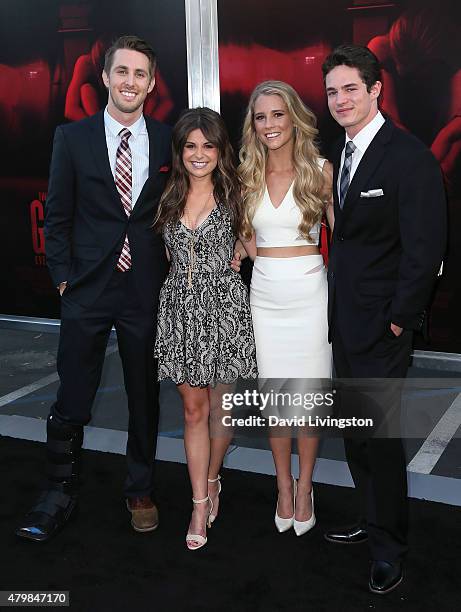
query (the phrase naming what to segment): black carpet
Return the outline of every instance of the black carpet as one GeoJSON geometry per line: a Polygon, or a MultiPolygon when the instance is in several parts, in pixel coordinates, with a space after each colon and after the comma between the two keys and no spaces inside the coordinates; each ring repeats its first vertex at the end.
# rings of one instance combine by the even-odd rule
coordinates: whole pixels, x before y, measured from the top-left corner
{"type": "Polygon", "coordinates": [[[0,445],[3,492],[0,513],[0,590],[70,590],[71,610],[94,611],[227,611],[270,612],[279,610],[320,612],[373,610],[458,611],[461,598],[461,509],[413,499],[410,504],[411,514],[410,550],[404,584],[388,596],[374,596],[367,591],[368,569],[367,546],[336,546],[323,540],[324,528],[353,521],[354,490],[317,484],[315,489],[318,523],[313,531],[299,538],[292,532],[277,534],[274,525],[275,482],[272,477],[224,469],[221,513],[209,533],[209,542],[201,551],[186,550],[184,539],[191,509],[190,492],[185,465],[162,462],[157,463],[158,499],[161,525],[157,531],[146,534],[135,533],[129,523],[130,516],[121,496],[125,467],[123,456],[84,451],[84,477],[79,514],[55,540],[43,545],[21,541],[14,536],[14,527],[35,498],[44,464],[43,444],[0,437],[0,445]]]}

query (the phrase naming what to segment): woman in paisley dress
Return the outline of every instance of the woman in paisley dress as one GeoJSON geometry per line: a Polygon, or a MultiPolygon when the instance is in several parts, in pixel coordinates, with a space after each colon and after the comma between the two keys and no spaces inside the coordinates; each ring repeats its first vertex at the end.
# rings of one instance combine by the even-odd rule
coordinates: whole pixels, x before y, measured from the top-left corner
{"type": "Polygon", "coordinates": [[[185,419],[184,442],[193,495],[193,510],[186,541],[187,547],[192,550],[202,547],[206,542],[206,530],[217,516],[221,486],[219,471],[231,438],[228,432],[210,436],[210,423],[214,412],[220,411],[223,390],[229,391],[237,379],[257,378],[256,356],[248,293],[239,274],[229,267],[241,219],[241,203],[240,186],[233,159],[233,153],[223,119],[208,107],[184,110],[173,131],[173,151],[172,174],[162,197],[154,227],[163,234],[171,264],[169,275],[161,289],[155,355],[158,359],[159,380],[170,379],[176,383],[183,402],[185,419]]]}

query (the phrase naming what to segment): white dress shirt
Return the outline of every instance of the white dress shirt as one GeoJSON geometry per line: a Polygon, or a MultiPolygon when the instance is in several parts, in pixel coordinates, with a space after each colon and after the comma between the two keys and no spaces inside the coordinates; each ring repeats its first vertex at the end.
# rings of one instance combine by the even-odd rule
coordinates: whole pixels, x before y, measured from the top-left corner
{"type": "Polygon", "coordinates": [[[108,112],[107,106],[104,112],[104,120],[107,148],[111,170],[115,181],[116,152],[121,140],[119,133],[122,129],[128,129],[131,133],[128,143],[132,154],[132,207],[134,207],[149,174],[149,140],[145,120],[143,114],[132,126],[124,126],[114,119],[108,112]]]}
{"type": "Polygon", "coordinates": [[[353,139],[348,138],[346,133],[345,144],[341,156],[340,167],[338,175],[337,187],[338,197],[340,193],[340,181],[343,164],[344,163],[345,149],[347,142],[352,141],[356,148],[352,155],[352,163],[350,173],[350,183],[364,154],[379,130],[385,122],[383,115],[378,111],[375,117],[363,128],[356,135],[353,139]]]}

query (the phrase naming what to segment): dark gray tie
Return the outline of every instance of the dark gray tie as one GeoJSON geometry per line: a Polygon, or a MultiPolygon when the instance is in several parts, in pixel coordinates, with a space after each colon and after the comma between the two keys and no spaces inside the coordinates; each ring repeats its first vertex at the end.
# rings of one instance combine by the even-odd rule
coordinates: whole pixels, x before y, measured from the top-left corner
{"type": "Polygon", "coordinates": [[[340,208],[343,208],[350,182],[350,173],[352,162],[352,155],[356,148],[356,147],[352,141],[348,141],[346,145],[345,152],[344,161],[341,173],[340,184],[340,208]]]}

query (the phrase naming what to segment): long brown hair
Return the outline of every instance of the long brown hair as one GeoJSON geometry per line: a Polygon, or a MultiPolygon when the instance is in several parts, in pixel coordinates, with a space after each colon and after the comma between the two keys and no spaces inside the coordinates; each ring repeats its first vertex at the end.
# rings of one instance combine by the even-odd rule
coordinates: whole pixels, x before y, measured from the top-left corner
{"type": "Polygon", "coordinates": [[[190,133],[196,129],[201,130],[206,139],[218,148],[218,163],[212,174],[213,194],[217,203],[227,208],[230,214],[234,231],[238,235],[241,219],[241,191],[232,148],[224,121],[218,113],[208,108],[204,107],[184,110],[172,131],[172,172],[164,192],[160,200],[158,213],[154,222],[154,228],[159,231],[169,221],[177,222],[182,217],[190,187],[189,176],[182,160],[184,146],[190,133]]]}

